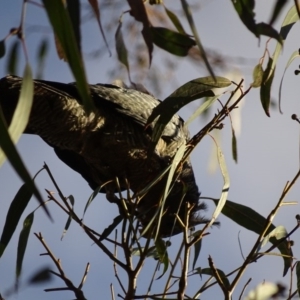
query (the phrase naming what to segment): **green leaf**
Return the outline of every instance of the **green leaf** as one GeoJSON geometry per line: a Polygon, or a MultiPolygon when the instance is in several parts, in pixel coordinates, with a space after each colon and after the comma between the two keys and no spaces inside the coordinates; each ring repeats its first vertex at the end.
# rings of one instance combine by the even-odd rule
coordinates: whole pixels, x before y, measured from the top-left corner
{"type": "Polygon", "coordinates": [[[19,40],[15,40],[11,47],[9,52],[8,53],[7,63],[6,68],[6,73],[14,75],[17,74],[17,69],[19,61],[19,50],[20,42],[19,40]]]}
{"type": "MultiPolygon", "coordinates": [[[[229,289],[230,287],[230,283],[228,279],[223,271],[219,269],[216,269],[225,287],[229,289]]],[[[211,269],[209,268],[202,268],[201,270],[201,274],[212,276],[214,276],[214,275],[211,269]]]]}
{"type": "MultiPolygon", "coordinates": [[[[106,45],[107,48],[109,52],[109,53],[111,57],[111,51],[110,51],[108,43],[102,26],[100,17],[100,13],[99,4],[97,0],[88,0],[89,3],[92,8],[93,11],[96,17],[99,28],[106,45]]],[[[72,3],[72,0],[71,1],[72,3]]]]}
{"type": "Polygon", "coordinates": [[[17,255],[16,274],[17,279],[20,276],[22,268],[23,260],[26,249],[30,231],[33,223],[34,218],[34,214],[33,212],[29,214],[24,221],[22,230],[19,237],[18,248],[17,255]]]}
{"type": "Polygon", "coordinates": [[[28,188],[27,184],[23,184],[15,196],[11,204],[7,214],[6,219],[1,237],[0,244],[0,257],[2,256],[16,228],[21,216],[30,200],[32,196],[32,189],[28,188]]]}
{"type": "Polygon", "coordinates": [[[26,64],[23,76],[23,79],[20,93],[17,106],[12,119],[11,123],[9,127],[9,132],[12,139],[15,144],[18,141],[25,129],[28,123],[33,101],[34,86],[32,76],[32,72],[30,66],[26,64]]]}
{"type": "Polygon", "coordinates": [[[181,0],[182,7],[186,17],[191,29],[194,36],[195,40],[200,52],[200,54],[210,75],[215,79],[215,76],[211,66],[208,61],[207,56],[205,52],[204,48],[201,42],[200,38],[198,34],[197,28],[195,25],[191,11],[191,9],[189,5],[186,0],[181,0]]]}
{"type": "Polygon", "coordinates": [[[5,44],[5,40],[1,40],[0,43],[0,58],[1,58],[5,55],[6,49],[5,44]]]}
{"type": "Polygon", "coordinates": [[[282,43],[277,43],[275,50],[272,57],[272,64],[269,69],[269,73],[267,77],[267,81],[270,78],[275,71],[275,67],[283,46],[284,42],[286,39],[290,31],[293,26],[299,19],[299,18],[296,7],[292,6],[285,17],[280,30],[280,34],[282,38],[282,43]]]}
{"type": "Polygon", "coordinates": [[[43,268],[34,273],[27,281],[28,285],[43,284],[52,280],[53,278],[49,267],[43,267],[43,268]]]}
{"type": "MultiPolygon", "coordinates": [[[[13,167],[21,178],[33,192],[34,194],[37,198],[41,205],[43,204],[43,200],[40,194],[32,180],[23,162],[12,141],[7,131],[4,121],[3,122],[4,118],[0,113],[0,134],[1,138],[0,141],[0,145],[13,167]]],[[[48,216],[51,218],[49,214],[48,209],[44,206],[43,206],[48,216]]]]}
{"type": "Polygon", "coordinates": [[[273,60],[270,56],[267,67],[263,74],[262,84],[260,90],[260,97],[261,103],[265,112],[268,117],[270,117],[269,106],[270,108],[271,96],[271,87],[274,77],[274,71],[269,77],[271,67],[272,67],[273,60]]]}
{"type": "Polygon", "coordinates": [[[131,10],[130,11],[130,15],[134,17],[137,21],[142,23],[143,25],[142,34],[146,45],[148,49],[149,59],[149,66],[151,66],[153,49],[153,44],[152,37],[150,29],[150,23],[148,19],[147,12],[145,8],[145,5],[143,0],[127,0],[131,10]]]}
{"type": "Polygon", "coordinates": [[[150,30],[152,35],[153,43],[157,46],[163,49],[172,54],[183,57],[188,55],[190,48],[196,45],[195,41],[188,36],[188,35],[176,32],[166,28],[158,27],[150,27],[150,30]]]}
{"type": "Polygon", "coordinates": [[[160,279],[166,272],[168,268],[169,262],[167,248],[166,244],[161,238],[157,238],[156,240],[155,238],[155,244],[159,259],[160,262],[163,263],[164,267],[163,273],[156,279],[160,279]]]}
{"type": "Polygon", "coordinates": [[[48,53],[49,46],[48,41],[49,40],[43,39],[39,45],[38,49],[37,58],[37,73],[36,78],[38,79],[42,79],[43,77],[43,73],[45,65],[45,60],[48,53]]]}
{"type": "Polygon", "coordinates": [[[285,74],[288,68],[293,61],[300,56],[299,51],[300,50],[297,50],[293,52],[289,59],[287,63],[283,74],[280,82],[279,91],[279,110],[282,114],[281,105],[281,96],[283,81],[285,74]]]}
{"type": "MultiPolygon", "coordinates": [[[[149,247],[147,253],[146,252],[146,257],[154,258],[156,260],[160,259],[159,258],[157,250],[155,246],[151,246],[153,247],[149,247]]],[[[131,253],[131,255],[137,256],[141,256],[141,254],[142,254],[140,250],[144,251],[146,249],[143,247],[134,247],[136,248],[132,248],[131,253]]]]}
{"type": "MultiPolygon", "coordinates": [[[[31,70],[30,66],[26,64],[23,76],[24,78],[22,84],[21,91],[19,96],[18,103],[11,122],[10,126],[8,130],[10,135],[11,140],[16,144],[26,127],[28,122],[33,100],[33,82],[31,70]]],[[[2,165],[6,157],[4,153],[6,153],[9,160],[8,154],[11,155],[10,153],[7,154],[3,147],[2,152],[0,148],[0,166],[2,165]]],[[[0,145],[10,143],[3,138],[7,133],[2,136],[0,141],[0,145]]]]}
{"type": "Polygon", "coordinates": [[[282,38],[280,34],[280,33],[276,32],[278,31],[273,28],[273,27],[268,24],[261,22],[263,23],[258,23],[256,26],[256,30],[258,38],[261,35],[267,36],[276,39],[281,45],[283,42],[282,38]]]}
{"type": "Polygon", "coordinates": [[[177,151],[172,161],[170,170],[168,176],[167,182],[165,188],[164,195],[164,199],[166,199],[169,193],[171,184],[174,179],[175,178],[173,178],[178,165],[181,161],[186,149],[186,144],[182,144],[177,151]]]}
{"type": "MultiPolygon", "coordinates": [[[[72,213],[70,213],[64,229],[63,233],[61,237],[61,241],[62,240],[66,233],[69,228],[70,225],[72,220],[72,213]]],[[[71,203],[72,210],[73,212],[75,201],[74,197],[71,195],[65,200],[69,199],[71,203]]]]}
{"type": "MultiPolygon", "coordinates": [[[[25,128],[28,121],[29,116],[31,108],[33,95],[33,84],[31,71],[30,67],[26,65],[24,73],[24,78],[22,83],[21,92],[19,98],[18,104],[11,123],[9,130],[10,134],[8,132],[6,125],[5,119],[0,109],[0,146],[2,150],[0,153],[0,165],[2,164],[6,156],[17,173],[28,187],[32,190],[34,194],[37,198],[41,205],[43,205],[43,200],[24,164],[13,142],[16,142],[25,128]]],[[[44,205],[43,207],[49,217],[51,218],[47,209],[44,205]]]]}
{"type": "Polygon", "coordinates": [[[158,236],[159,232],[159,229],[161,225],[161,221],[164,213],[164,205],[166,200],[169,193],[172,188],[171,185],[173,181],[174,183],[174,178],[173,178],[178,165],[181,161],[186,149],[186,144],[182,144],[177,151],[172,161],[170,171],[169,170],[167,181],[165,186],[164,195],[160,206],[159,207],[159,214],[157,227],[157,231],[154,239],[156,240],[158,236]]]}
{"type": "Polygon", "coordinates": [[[100,191],[104,186],[104,185],[97,187],[93,192],[89,198],[86,204],[84,209],[83,216],[83,218],[85,214],[87,210],[87,209],[92,202],[99,193],[100,191]]]}
{"type": "Polygon", "coordinates": [[[85,71],[82,58],[78,48],[72,24],[70,17],[63,4],[61,0],[43,0],[44,5],[55,34],[59,41],[67,58],[69,65],[76,80],[78,91],[82,99],[84,107],[87,112],[91,112],[93,110],[94,106],[91,99],[89,90],[86,78],[85,71]]]}
{"type": "Polygon", "coordinates": [[[253,0],[238,0],[236,1],[232,1],[233,5],[239,16],[241,20],[248,29],[250,31],[257,37],[260,37],[260,35],[265,35],[275,39],[279,42],[282,43],[282,39],[280,34],[271,26],[269,24],[263,23],[256,24],[255,17],[254,9],[255,5],[255,1],[253,0]]]}
{"type": "Polygon", "coordinates": [[[282,11],[284,6],[288,3],[288,0],[277,0],[275,5],[273,11],[270,21],[267,23],[270,25],[272,25],[278,17],[282,11]]]}
{"type": "Polygon", "coordinates": [[[168,97],[156,107],[153,110],[150,116],[147,121],[147,126],[150,124],[159,116],[159,117],[155,124],[152,135],[152,140],[149,147],[149,153],[153,152],[157,143],[163,132],[165,127],[172,118],[174,114],[184,106],[193,101],[200,98],[204,97],[208,97],[215,96],[213,89],[227,87],[231,85],[231,81],[223,77],[204,77],[202,78],[198,78],[188,82],[176,90],[168,97]]]}
{"type": "Polygon", "coordinates": [[[114,218],[113,223],[106,228],[104,230],[102,233],[100,238],[99,241],[101,241],[107,238],[110,234],[120,223],[123,219],[124,219],[122,215],[118,215],[118,216],[114,218]]]}
{"type": "Polygon", "coordinates": [[[230,180],[226,164],[225,159],[220,147],[217,145],[217,150],[218,160],[223,179],[224,183],[222,190],[222,192],[216,208],[212,216],[210,223],[211,225],[215,221],[221,212],[224,207],[226,203],[229,189],[230,185],[230,180]]]}
{"type": "Polygon", "coordinates": [[[261,64],[257,64],[259,65],[256,65],[253,71],[253,83],[250,85],[255,88],[256,88],[261,86],[263,78],[263,74],[264,72],[261,64]]]}
{"type": "Polygon", "coordinates": [[[232,127],[232,153],[233,159],[237,164],[238,160],[238,156],[237,145],[237,141],[235,133],[235,131],[232,127]]]}
{"type": "Polygon", "coordinates": [[[297,283],[297,287],[298,295],[300,298],[300,265],[299,261],[297,261],[296,265],[296,269],[297,283]]]}
{"type": "MultiPolygon", "coordinates": [[[[129,76],[130,72],[128,60],[128,54],[126,46],[124,42],[124,41],[121,29],[122,25],[122,23],[120,19],[119,24],[115,35],[116,49],[119,61],[123,64],[124,64],[127,69],[128,74],[129,76]]],[[[130,76],[129,77],[130,79],[130,76]]]]}
{"type": "Polygon", "coordinates": [[[179,19],[176,15],[177,14],[175,14],[164,6],[165,10],[166,13],[169,18],[175,27],[178,31],[178,32],[182,34],[186,34],[182,25],[179,19]]]}
{"type": "MultiPolygon", "coordinates": [[[[225,205],[222,210],[222,214],[226,216],[238,224],[245,228],[258,234],[259,236],[264,229],[267,222],[266,218],[265,218],[258,213],[252,209],[246,206],[227,200],[225,205]]],[[[289,256],[291,257],[283,257],[284,263],[284,267],[283,276],[286,274],[292,263],[293,259],[292,260],[293,254],[291,248],[287,241],[281,243],[277,246],[282,255],[289,256]]],[[[278,242],[275,237],[271,237],[269,241],[273,244],[277,244],[278,242]]],[[[275,226],[271,224],[267,232],[267,234],[274,230],[275,226]]],[[[218,200],[213,200],[216,206],[218,204],[218,200]]]]}
{"type": "Polygon", "coordinates": [[[195,111],[189,118],[185,123],[185,126],[188,127],[191,122],[197,117],[201,115],[202,113],[206,112],[211,105],[221,96],[219,95],[217,95],[213,97],[206,97],[204,101],[200,106],[200,107],[195,110],[195,111]]]}
{"type": "MultiPolygon", "coordinates": [[[[194,253],[195,251],[194,255],[193,266],[192,268],[194,271],[196,263],[198,259],[201,249],[202,245],[202,239],[201,239],[196,243],[194,245],[194,253]]],[[[195,233],[193,233],[193,236],[197,236],[197,234],[195,233]]],[[[202,232],[201,230],[200,232],[202,232]]]]}
{"type": "Polygon", "coordinates": [[[80,22],[80,4],[79,0],[66,0],[67,6],[66,4],[66,8],[70,17],[71,24],[72,24],[73,31],[79,53],[81,53],[81,41],[80,22]]]}

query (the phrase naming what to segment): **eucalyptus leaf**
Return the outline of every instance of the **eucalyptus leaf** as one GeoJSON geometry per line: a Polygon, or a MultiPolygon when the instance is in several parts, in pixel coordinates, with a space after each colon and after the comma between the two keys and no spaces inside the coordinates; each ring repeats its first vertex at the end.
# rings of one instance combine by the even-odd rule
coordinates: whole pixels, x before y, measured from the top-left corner
{"type": "Polygon", "coordinates": [[[32,211],[26,218],[23,223],[23,228],[20,234],[18,244],[17,258],[16,271],[16,277],[18,278],[20,276],[22,268],[23,261],[25,253],[27,246],[29,235],[34,219],[34,214],[32,211]]]}
{"type": "Polygon", "coordinates": [[[65,8],[61,0],[42,0],[49,19],[56,36],[59,42],[62,47],[67,59],[69,65],[76,80],[78,91],[82,99],[85,108],[87,112],[91,112],[94,106],[91,99],[86,78],[85,71],[82,58],[78,48],[78,46],[73,28],[72,22],[69,14],[65,8]]]}

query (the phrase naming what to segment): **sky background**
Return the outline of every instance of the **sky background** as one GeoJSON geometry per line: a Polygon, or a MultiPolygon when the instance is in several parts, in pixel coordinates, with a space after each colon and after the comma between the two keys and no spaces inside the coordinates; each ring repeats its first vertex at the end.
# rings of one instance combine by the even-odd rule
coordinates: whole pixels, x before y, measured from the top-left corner
{"type": "MultiPolygon", "coordinates": [[[[221,133],[222,148],[227,164],[231,181],[229,199],[251,207],[266,217],[276,204],[287,181],[292,180],[299,168],[299,125],[290,119],[291,114],[295,113],[299,115],[299,78],[293,74],[300,62],[296,60],[286,73],[282,94],[282,106],[284,114],[280,114],[276,108],[271,111],[271,118],[266,117],[260,103],[259,90],[253,90],[246,96],[241,111],[241,132],[238,138],[238,164],[234,163],[231,156],[231,141],[230,126],[227,121],[221,133]]],[[[38,256],[45,251],[32,232],[41,232],[55,255],[60,258],[67,275],[75,284],[79,284],[87,262],[92,263],[84,289],[87,299],[110,299],[110,284],[113,283],[116,293],[121,292],[114,275],[112,263],[85,235],[77,225],[73,223],[64,239],[59,241],[67,218],[59,208],[52,204],[48,208],[55,220],[52,224],[41,209],[36,213],[25,258],[22,276],[24,280],[40,267],[46,265],[54,267],[48,256],[38,256]]],[[[245,78],[245,88],[251,83],[252,70],[264,53],[266,38],[262,38],[260,42],[241,23],[230,0],[214,0],[212,1],[199,1],[201,7],[193,13],[202,42],[205,47],[219,52],[227,58],[228,68],[216,74],[222,76],[233,72],[241,78],[245,78]],[[240,64],[239,57],[246,58],[245,63],[240,64]]],[[[197,266],[207,267],[209,254],[213,259],[216,267],[227,273],[241,265],[243,261],[239,247],[238,236],[245,257],[258,236],[221,215],[219,219],[221,227],[208,230],[211,234],[204,239],[197,266]]],[[[44,161],[48,164],[65,195],[73,195],[75,199],[75,208],[80,216],[91,191],[86,182],[57,158],[51,148],[37,136],[23,136],[18,143],[18,149],[29,171],[33,176],[43,165],[44,161]]],[[[26,29],[35,24],[41,30],[33,30],[26,34],[30,62],[36,75],[36,55],[38,43],[43,36],[49,39],[50,49],[44,72],[44,79],[62,82],[70,82],[74,80],[67,64],[58,59],[46,16],[41,8],[29,4],[26,19],[26,29]]],[[[192,154],[192,161],[198,185],[203,196],[219,198],[222,188],[222,178],[218,169],[215,173],[209,172],[209,162],[212,151],[212,140],[206,137],[192,154]]],[[[283,262],[280,257],[267,256],[249,267],[241,280],[234,299],[238,299],[239,292],[250,277],[252,278],[249,289],[264,281],[279,282],[289,286],[289,274],[282,278],[283,262]]],[[[112,54],[111,58],[107,52],[94,60],[85,54],[86,71],[90,83],[108,83],[117,78],[110,76],[111,65],[116,65],[122,71],[124,66],[115,64],[114,35],[107,36],[112,54]]],[[[22,183],[7,161],[0,169],[0,228],[4,227],[5,217],[11,201],[22,183]]],[[[208,75],[202,64],[191,63],[186,59],[178,59],[178,67],[175,80],[164,82],[164,87],[160,94],[154,95],[163,100],[177,87],[192,79],[208,75]]],[[[118,212],[115,206],[107,202],[103,195],[99,195],[85,216],[85,223],[100,232],[109,225],[118,212]]],[[[3,293],[13,285],[18,235],[22,227],[20,223],[14,236],[0,261],[0,292],[3,293]]],[[[0,0],[0,39],[4,38],[11,28],[19,25],[22,1],[0,0]]],[[[286,64],[292,52],[299,48],[299,24],[295,24],[284,46],[284,52],[280,57],[272,89],[272,97],[277,104],[279,83],[286,64]]],[[[91,20],[83,25],[83,52],[86,54],[104,45],[95,20],[91,20]]],[[[26,288],[13,298],[24,299],[70,299],[74,296],[70,292],[43,293],[44,286],[26,288]]],[[[299,205],[282,207],[274,221],[274,225],[284,225],[289,232],[296,224],[295,215],[300,212],[299,205]]],[[[256,5],[256,20],[268,22],[271,14],[273,1],[261,0],[256,5]]],[[[142,292],[155,265],[154,261],[149,258],[141,275],[142,280],[138,282],[138,293],[142,292]]],[[[45,189],[56,190],[44,171],[35,181],[46,199],[45,189]]],[[[202,295],[201,299],[223,299],[221,290],[217,287],[202,295]]],[[[206,277],[195,276],[191,279],[188,291],[196,291],[203,283],[206,277]]],[[[300,184],[298,181],[285,201],[299,201],[300,184]]],[[[191,115],[199,103],[195,102],[191,104],[180,113],[186,120],[191,115]]],[[[291,238],[296,242],[293,250],[295,258],[300,257],[299,230],[291,238]]],[[[190,130],[194,134],[206,123],[201,117],[191,125],[190,130]]],[[[153,64],[159,64],[164,51],[154,47],[153,64]]],[[[181,236],[172,237],[172,247],[170,255],[176,252],[181,236]]],[[[26,217],[38,205],[36,200],[32,200],[22,218],[26,217]]],[[[0,61],[0,77],[6,76],[6,57],[0,61]]],[[[61,281],[56,280],[45,287],[60,287],[65,286],[61,281]]],[[[167,8],[175,10],[178,6],[174,1],[165,1],[167,8]]],[[[17,75],[21,75],[24,67],[24,58],[22,54],[17,75]]],[[[150,89],[151,85],[146,76],[141,83],[150,89]]],[[[285,12],[274,26],[279,30],[285,12]]],[[[209,209],[206,215],[210,216],[214,207],[212,203],[208,203],[209,209]]],[[[160,280],[154,282],[154,290],[159,290],[160,280]]],[[[268,48],[273,53],[275,42],[270,42],[268,48]]],[[[102,13],[103,22],[107,21],[109,14],[102,13]]],[[[291,7],[293,0],[286,7],[285,13],[291,7]]],[[[134,82],[139,82],[139,78],[133,78],[134,82]]],[[[188,26],[183,22],[188,33],[188,26]]],[[[6,46],[11,45],[11,39],[6,46]]]]}

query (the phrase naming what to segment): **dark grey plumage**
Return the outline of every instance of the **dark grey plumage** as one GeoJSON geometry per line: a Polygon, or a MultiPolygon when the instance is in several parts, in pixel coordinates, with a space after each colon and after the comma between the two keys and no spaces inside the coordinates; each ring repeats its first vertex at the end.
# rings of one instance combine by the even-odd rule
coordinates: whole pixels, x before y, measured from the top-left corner
{"type": "MultiPolygon", "coordinates": [[[[150,139],[154,124],[145,128],[146,122],[152,111],[160,102],[152,96],[133,89],[127,89],[113,85],[100,84],[90,85],[90,93],[96,109],[93,113],[87,115],[84,110],[75,84],[67,84],[38,80],[34,80],[34,102],[28,125],[24,133],[37,134],[52,147],[60,159],[73,169],[81,174],[93,189],[110,181],[102,191],[108,193],[117,190],[113,180],[118,177],[122,191],[126,189],[129,183],[131,191],[138,193],[160,173],[168,164],[180,146],[189,140],[189,134],[182,119],[176,114],[167,125],[151,159],[146,158],[150,139]]],[[[182,167],[178,178],[166,201],[160,231],[161,236],[170,236],[180,232],[181,228],[173,215],[178,212],[180,217],[184,219],[185,205],[186,201],[194,206],[190,220],[190,226],[207,221],[198,216],[198,211],[205,208],[204,204],[199,202],[199,194],[190,161],[186,161],[182,167]],[[183,191],[187,191],[183,199],[183,191]]],[[[21,78],[14,76],[8,76],[0,80],[0,103],[6,120],[9,124],[16,106],[22,82],[21,78]]],[[[142,198],[137,207],[137,215],[144,227],[148,224],[157,210],[166,181],[165,176],[142,198]]]]}

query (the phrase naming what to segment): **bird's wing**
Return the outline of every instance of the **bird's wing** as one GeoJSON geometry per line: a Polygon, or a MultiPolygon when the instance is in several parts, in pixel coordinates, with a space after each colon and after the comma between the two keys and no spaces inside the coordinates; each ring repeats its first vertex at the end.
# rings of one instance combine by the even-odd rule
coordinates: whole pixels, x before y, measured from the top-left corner
{"type": "MultiPolygon", "coordinates": [[[[103,106],[103,101],[107,101],[115,105],[113,109],[125,116],[129,117],[131,120],[144,127],[147,123],[147,121],[153,110],[161,101],[153,97],[153,96],[134,89],[128,89],[113,85],[103,84],[90,85],[91,94],[97,108],[103,106]]],[[[162,138],[168,141],[170,140],[189,139],[189,132],[184,128],[184,121],[180,116],[174,115],[163,131],[162,138]]],[[[151,132],[155,124],[155,120],[149,127],[151,132]]]]}

